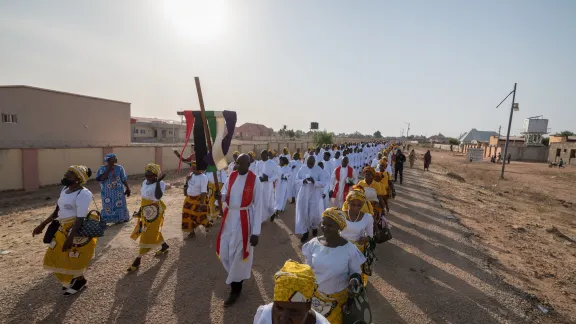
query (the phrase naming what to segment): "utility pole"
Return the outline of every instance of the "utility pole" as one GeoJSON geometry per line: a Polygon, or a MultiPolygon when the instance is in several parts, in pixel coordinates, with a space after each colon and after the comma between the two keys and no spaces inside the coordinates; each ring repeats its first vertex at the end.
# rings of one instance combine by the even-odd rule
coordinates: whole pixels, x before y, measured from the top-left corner
{"type": "Polygon", "coordinates": [[[501,124],[499,127],[498,135],[500,138],[501,132],[501,124]]]}
{"type": "Polygon", "coordinates": [[[406,135],[407,139],[409,137],[410,125],[410,123],[406,123],[405,121],[405,124],[407,124],[407,128],[406,135]]]}
{"type": "Polygon", "coordinates": [[[503,158],[502,160],[501,179],[504,179],[504,174],[508,149],[509,144],[509,140],[511,127],[513,114],[514,110],[519,110],[518,104],[515,103],[515,98],[517,86],[517,82],[516,84],[515,82],[514,89],[496,108],[497,108],[512,94],[513,96],[510,110],[510,114],[507,133],[504,152],[503,158]]]}

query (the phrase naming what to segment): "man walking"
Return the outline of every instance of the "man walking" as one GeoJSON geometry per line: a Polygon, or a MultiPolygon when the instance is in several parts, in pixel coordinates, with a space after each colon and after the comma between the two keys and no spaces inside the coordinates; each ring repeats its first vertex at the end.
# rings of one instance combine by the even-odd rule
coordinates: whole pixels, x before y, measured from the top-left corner
{"type": "Polygon", "coordinates": [[[400,174],[400,184],[404,183],[403,182],[403,166],[406,161],[406,157],[400,149],[397,150],[395,165],[395,177],[394,182],[397,182],[398,174],[400,174]]]}

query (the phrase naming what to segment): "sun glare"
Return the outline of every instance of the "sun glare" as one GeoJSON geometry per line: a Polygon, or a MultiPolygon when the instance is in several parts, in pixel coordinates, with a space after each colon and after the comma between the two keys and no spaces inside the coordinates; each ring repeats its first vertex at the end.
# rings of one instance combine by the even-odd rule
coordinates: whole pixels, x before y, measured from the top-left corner
{"type": "Polygon", "coordinates": [[[167,20],[173,28],[174,32],[180,36],[191,40],[204,42],[214,40],[222,37],[227,27],[226,14],[226,3],[222,0],[170,0],[160,2],[163,6],[167,20]]]}

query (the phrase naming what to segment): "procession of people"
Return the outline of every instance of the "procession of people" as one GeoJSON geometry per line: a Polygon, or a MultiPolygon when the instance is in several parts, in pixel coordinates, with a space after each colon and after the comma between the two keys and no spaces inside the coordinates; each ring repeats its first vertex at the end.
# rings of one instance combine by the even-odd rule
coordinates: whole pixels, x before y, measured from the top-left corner
{"type": "MultiPolygon", "coordinates": [[[[286,147],[279,156],[272,150],[262,150],[258,161],[254,152],[233,152],[233,160],[225,169],[217,170],[197,163],[194,154],[186,158],[176,155],[191,167],[183,191],[181,228],[186,238],[194,237],[197,228],[203,227],[207,232],[217,225],[216,253],[228,275],[225,281],[231,288],[224,307],[232,306],[241,295],[244,281],[251,278],[252,266],[263,222],[282,219],[287,204],[295,204],[295,232],[300,238],[305,265],[289,260],[276,275],[275,303],[259,308],[253,323],[272,323],[272,319],[301,303],[301,317],[310,318],[310,323],[348,323],[351,319],[370,323],[369,303],[353,303],[355,297],[364,296],[375,259],[374,252],[378,245],[391,239],[390,227],[386,217],[390,210],[388,200],[396,196],[394,185],[399,173],[402,184],[405,156],[396,142],[368,142],[320,146],[306,150],[303,161],[298,151],[292,155],[286,147]],[[286,294],[286,289],[299,295],[286,294]]],[[[129,218],[126,199],[131,193],[125,170],[114,153],[104,156],[105,163],[96,174],[101,186],[102,207],[98,218],[87,211],[93,195],[83,185],[92,173],[87,167],[73,166],[68,169],[62,182],[64,187],[54,213],[32,232],[39,235],[50,224],[44,240],[49,246],[45,257],[45,269],[53,272],[62,284],[65,295],[75,294],[86,286],[84,273],[94,253],[94,248],[102,232],[89,232],[85,220],[93,218],[95,225],[126,222],[129,218]]],[[[159,165],[151,163],[144,167],[145,175],[140,192],[141,206],[131,217],[136,221],[130,238],[138,242],[139,250],[127,271],[136,273],[146,253],[157,247],[156,256],[168,253],[169,247],[162,235],[166,206],[162,200],[166,189],[165,176],[159,165]]]]}

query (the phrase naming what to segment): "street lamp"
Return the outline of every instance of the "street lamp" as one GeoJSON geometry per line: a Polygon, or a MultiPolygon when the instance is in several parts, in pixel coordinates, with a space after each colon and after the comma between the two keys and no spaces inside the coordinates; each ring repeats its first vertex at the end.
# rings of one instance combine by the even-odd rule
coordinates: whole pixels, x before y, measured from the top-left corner
{"type": "Polygon", "coordinates": [[[519,104],[515,102],[515,98],[517,86],[517,83],[515,83],[513,91],[506,96],[496,108],[498,108],[511,94],[513,95],[511,107],[509,120],[507,134],[506,138],[505,147],[502,163],[501,175],[500,179],[504,179],[505,163],[507,155],[509,143],[510,132],[513,114],[514,111],[519,111],[519,104]]]}

